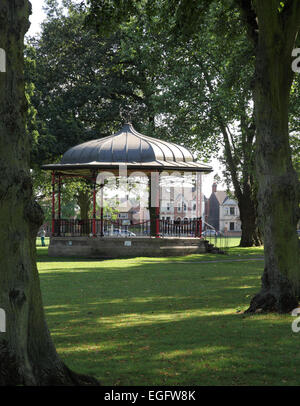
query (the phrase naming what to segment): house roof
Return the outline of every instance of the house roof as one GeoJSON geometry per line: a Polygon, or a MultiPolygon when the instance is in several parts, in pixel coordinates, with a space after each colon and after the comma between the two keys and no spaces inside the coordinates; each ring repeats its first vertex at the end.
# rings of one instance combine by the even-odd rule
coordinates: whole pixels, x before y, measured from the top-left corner
{"type": "Polygon", "coordinates": [[[237,202],[234,198],[230,197],[227,195],[225,199],[222,204],[225,205],[233,205],[237,204],[237,202]]]}
{"type": "Polygon", "coordinates": [[[227,197],[227,195],[226,191],[217,191],[213,193],[217,199],[220,205],[222,204],[227,197]]]}

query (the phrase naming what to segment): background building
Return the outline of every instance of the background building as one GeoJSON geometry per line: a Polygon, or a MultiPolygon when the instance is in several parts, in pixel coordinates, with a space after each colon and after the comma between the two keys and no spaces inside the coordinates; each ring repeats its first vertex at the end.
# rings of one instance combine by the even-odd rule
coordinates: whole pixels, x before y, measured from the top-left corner
{"type": "Polygon", "coordinates": [[[212,192],[210,196],[205,203],[205,221],[216,229],[217,231],[226,232],[230,235],[241,235],[241,227],[240,214],[238,204],[236,200],[232,197],[225,191],[218,191],[216,182],[212,186],[212,192]]]}

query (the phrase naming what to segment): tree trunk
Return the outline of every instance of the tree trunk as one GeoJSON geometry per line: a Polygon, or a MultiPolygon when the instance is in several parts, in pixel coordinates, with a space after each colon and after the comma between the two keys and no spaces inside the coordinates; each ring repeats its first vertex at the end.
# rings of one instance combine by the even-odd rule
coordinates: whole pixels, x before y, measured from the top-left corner
{"type": "Polygon", "coordinates": [[[255,1],[258,20],[259,32],[256,60],[255,101],[257,134],[256,143],[256,167],[258,183],[258,202],[259,220],[263,233],[265,253],[265,266],[261,290],[252,300],[248,312],[253,312],[259,309],[266,311],[289,312],[298,306],[298,298],[300,291],[300,266],[299,243],[296,231],[296,226],[299,215],[299,183],[292,165],[289,142],[288,121],[288,106],[290,89],[292,81],[291,58],[291,52],[299,26],[297,19],[297,13],[292,9],[298,7],[297,3],[292,1],[286,6],[281,16],[277,10],[278,3],[255,1]]]}
{"type": "Polygon", "coordinates": [[[89,219],[89,215],[91,204],[92,197],[91,195],[91,191],[90,191],[84,190],[86,191],[79,191],[76,197],[77,198],[77,202],[80,208],[80,218],[83,220],[87,220],[89,219]]]}
{"type": "Polygon", "coordinates": [[[240,244],[240,247],[247,247],[258,246],[262,245],[262,239],[260,235],[257,223],[257,214],[256,203],[251,195],[251,189],[249,185],[249,188],[244,188],[243,193],[238,202],[239,206],[242,232],[240,244]]]}
{"type": "Polygon", "coordinates": [[[51,339],[45,320],[35,255],[35,240],[37,231],[42,222],[42,210],[33,200],[31,179],[29,169],[30,140],[25,130],[25,116],[27,108],[24,93],[23,62],[23,49],[24,35],[29,25],[30,3],[26,0],[0,0],[0,47],[6,51],[7,57],[6,73],[0,73],[0,163],[2,175],[0,181],[0,306],[6,313],[6,332],[0,332],[0,385],[67,385],[98,384],[95,379],[76,374],[69,370],[59,358],[51,339]]]}
{"type": "Polygon", "coordinates": [[[80,219],[83,220],[81,228],[81,233],[84,235],[89,235],[92,231],[89,222],[88,222],[92,196],[91,195],[91,190],[80,190],[76,196],[77,202],[80,208],[80,219]]]}
{"type": "Polygon", "coordinates": [[[242,150],[243,158],[243,174],[242,179],[239,179],[238,173],[238,169],[230,143],[228,132],[220,115],[219,116],[219,123],[221,131],[223,135],[225,149],[226,165],[230,174],[234,189],[235,200],[237,198],[240,214],[241,226],[242,232],[240,244],[241,247],[251,247],[255,245],[258,246],[262,244],[261,239],[257,225],[257,204],[255,199],[253,196],[253,190],[254,186],[251,171],[254,165],[252,160],[253,152],[253,144],[254,132],[252,128],[248,128],[244,123],[242,130],[242,142],[243,146],[242,150]]]}

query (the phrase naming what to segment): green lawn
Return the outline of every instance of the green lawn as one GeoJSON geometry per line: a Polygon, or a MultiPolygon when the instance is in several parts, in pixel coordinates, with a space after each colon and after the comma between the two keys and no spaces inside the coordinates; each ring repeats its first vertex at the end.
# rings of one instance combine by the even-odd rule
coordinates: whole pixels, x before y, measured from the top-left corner
{"type": "Polygon", "coordinates": [[[192,255],[185,258],[139,258],[135,259],[95,261],[47,258],[47,248],[38,247],[38,265],[47,320],[54,341],[58,351],[69,367],[79,372],[95,375],[103,385],[297,385],[300,381],[297,374],[300,369],[300,354],[297,350],[300,336],[291,330],[292,316],[267,315],[244,316],[241,311],[246,309],[253,294],[258,291],[263,267],[263,260],[252,260],[262,255],[262,249],[255,248],[251,249],[230,248],[227,255],[192,255]],[[229,260],[251,258],[251,261],[230,262],[229,260]]]}

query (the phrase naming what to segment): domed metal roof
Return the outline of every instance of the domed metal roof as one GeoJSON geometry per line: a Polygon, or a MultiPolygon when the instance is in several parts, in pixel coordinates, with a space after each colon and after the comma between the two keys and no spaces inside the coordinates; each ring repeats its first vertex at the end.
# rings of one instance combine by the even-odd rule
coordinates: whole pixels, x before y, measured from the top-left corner
{"type": "Polygon", "coordinates": [[[161,140],[144,135],[137,132],[130,123],[126,123],[120,131],[113,135],[103,138],[86,142],[73,147],[66,151],[59,164],[51,165],[43,165],[44,169],[60,170],[63,172],[68,172],[80,169],[102,169],[115,168],[125,164],[130,169],[143,169],[180,170],[210,172],[212,171],[212,167],[200,163],[196,161],[192,153],[186,148],[177,144],[161,140]]]}

